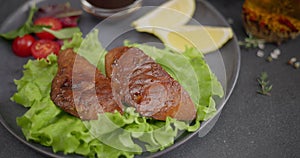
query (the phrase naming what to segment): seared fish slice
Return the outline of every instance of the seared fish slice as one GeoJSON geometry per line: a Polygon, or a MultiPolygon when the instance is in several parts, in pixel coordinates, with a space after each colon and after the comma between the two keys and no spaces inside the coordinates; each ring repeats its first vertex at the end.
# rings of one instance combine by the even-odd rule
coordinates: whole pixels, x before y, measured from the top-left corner
{"type": "Polygon", "coordinates": [[[178,82],[171,77],[163,68],[141,50],[137,48],[121,47],[110,50],[106,56],[106,68],[107,76],[111,78],[112,92],[115,100],[123,110],[124,105],[135,107],[140,114],[147,117],[151,117],[158,120],[165,120],[167,116],[181,120],[193,120],[196,115],[196,109],[189,95],[178,82]]]}

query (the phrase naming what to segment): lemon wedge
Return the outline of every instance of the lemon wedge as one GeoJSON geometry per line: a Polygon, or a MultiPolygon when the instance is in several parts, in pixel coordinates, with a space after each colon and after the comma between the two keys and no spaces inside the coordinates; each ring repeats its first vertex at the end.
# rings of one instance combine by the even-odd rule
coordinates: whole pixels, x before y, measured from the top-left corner
{"type": "Polygon", "coordinates": [[[182,52],[184,51],[186,47],[195,47],[201,52],[205,54],[216,50],[223,46],[227,41],[233,37],[233,32],[231,28],[229,27],[204,26],[199,25],[183,25],[185,26],[180,26],[165,28],[154,28],[153,33],[155,35],[168,47],[178,52],[182,52]]]}
{"type": "Polygon", "coordinates": [[[169,0],[163,4],[146,14],[132,23],[133,27],[138,31],[143,32],[153,33],[153,29],[155,28],[177,26],[183,25],[187,23],[191,18],[193,15],[195,11],[196,5],[195,0],[169,0]]]}

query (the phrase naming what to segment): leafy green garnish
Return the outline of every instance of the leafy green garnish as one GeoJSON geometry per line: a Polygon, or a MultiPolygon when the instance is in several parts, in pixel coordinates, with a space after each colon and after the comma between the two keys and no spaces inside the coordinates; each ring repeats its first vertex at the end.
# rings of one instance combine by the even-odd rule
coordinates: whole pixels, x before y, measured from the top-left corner
{"type": "Polygon", "coordinates": [[[105,64],[104,59],[105,61],[105,55],[107,52],[102,46],[98,38],[98,32],[100,32],[96,29],[87,35],[87,36],[82,42],[79,48],[77,53],[82,56],[86,58],[90,63],[94,65],[105,75],[105,64]]]}
{"type": "Polygon", "coordinates": [[[45,29],[45,31],[50,33],[56,37],[58,39],[69,39],[73,37],[73,34],[78,33],[80,33],[81,32],[79,27],[71,27],[69,28],[64,28],[60,30],[52,30],[48,28],[43,28],[44,31],[45,29]]]}
{"type": "Polygon", "coordinates": [[[99,31],[95,29],[93,32],[89,33],[85,39],[82,38],[82,33],[77,33],[73,34],[73,37],[71,41],[64,41],[64,45],[62,46],[62,50],[69,49],[67,48],[72,48],[75,52],[84,57],[92,64],[95,66],[105,75],[105,55],[107,52],[102,46],[99,41],[98,38],[98,33],[99,31]]]}
{"type": "Polygon", "coordinates": [[[268,78],[268,74],[266,72],[262,72],[260,75],[260,76],[257,80],[259,84],[261,89],[257,91],[260,94],[269,96],[271,95],[272,85],[270,85],[268,78]]]}
{"type": "Polygon", "coordinates": [[[264,40],[256,38],[252,35],[250,34],[249,36],[244,39],[244,41],[240,41],[237,43],[241,46],[244,46],[246,48],[255,48],[259,47],[260,44],[264,44],[265,42],[264,40]]]}
{"type": "Polygon", "coordinates": [[[43,26],[33,25],[33,24],[32,20],[35,12],[38,10],[35,5],[33,5],[30,10],[29,15],[25,23],[20,27],[16,30],[11,31],[3,34],[0,34],[0,36],[8,40],[11,40],[17,38],[15,37],[20,37],[26,35],[26,34],[35,33],[43,31],[43,27],[44,28],[47,26],[43,26]]]}
{"type": "Polygon", "coordinates": [[[83,40],[82,35],[82,33],[80,32],[76,33],[74,33],[71,40],[69,41],[70,40],[65,40],[63,46],[60,48],[63,50],[70,48],[74,50],[76,52],[78,52],[78,50],[80,47],[83,40]]]}

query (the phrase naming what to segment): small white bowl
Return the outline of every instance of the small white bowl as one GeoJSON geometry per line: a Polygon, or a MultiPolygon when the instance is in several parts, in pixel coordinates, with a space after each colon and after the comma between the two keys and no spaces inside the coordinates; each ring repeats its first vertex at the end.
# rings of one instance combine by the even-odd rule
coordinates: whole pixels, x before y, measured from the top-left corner
{"type": "Polygon", "coordinates": [[[106,18],[110,16],[114,15],[114,17],[118,17],[126,15],[136,10],[141,7],[142,3],[142,0],[136,0],[132,3],[124,7],[112,9],[102,8],[95,6],[90,3],[86,0],[81,0],[81,2],[83,10],[90,14],[100,18],[106,18]]]}

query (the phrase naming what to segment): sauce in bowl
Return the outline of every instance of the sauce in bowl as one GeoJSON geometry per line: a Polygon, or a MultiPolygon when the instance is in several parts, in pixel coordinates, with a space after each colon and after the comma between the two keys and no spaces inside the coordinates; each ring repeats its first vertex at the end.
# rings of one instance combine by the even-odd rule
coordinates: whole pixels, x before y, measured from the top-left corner
{"type": "Polygon", "coordinates": [[[132,12],[141,7],[142,0],[81,0],[83,10],[84,10],[88,13],[97,17],[104,18],[114,15],[114,17],[118,17],[126,15],[132,12]]]}
{"type": "Polygon", "coordinates": [[[110,9],[114,9],[121,8],[125,7],[133,3],[136,0],[88,0],[86,1],[93,5],[100,8],[110,9]]]}

